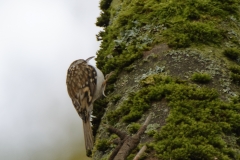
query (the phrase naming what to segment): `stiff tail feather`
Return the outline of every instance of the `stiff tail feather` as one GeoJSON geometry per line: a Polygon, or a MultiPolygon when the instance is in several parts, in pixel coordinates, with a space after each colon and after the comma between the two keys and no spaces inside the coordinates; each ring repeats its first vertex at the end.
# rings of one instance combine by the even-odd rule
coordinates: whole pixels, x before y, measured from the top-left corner
{"type": "Polygon", "coordinates": [[[83,127],[84,133],[85,143],[86,151],[89,152],[87,151],[92,150],[93,146],[93,137],[91,125],[90,120],[86,120],[85,123],[83,120],[83,127]]]}

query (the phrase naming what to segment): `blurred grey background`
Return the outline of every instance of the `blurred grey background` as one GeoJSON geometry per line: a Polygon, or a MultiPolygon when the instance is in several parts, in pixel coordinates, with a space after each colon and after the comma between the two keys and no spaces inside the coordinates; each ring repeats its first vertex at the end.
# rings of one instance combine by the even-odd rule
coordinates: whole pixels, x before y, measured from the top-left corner
{"type": "MultiPolygon", "coordinates": [[[[95,55],[100,43],[96,41],[95,35],[101,30],[95,26],[96,18],[100,15],[99,4],[99,0],[4,0],[0,0],[0,160],[72,160],[77,159],[86,160],[82,126],[82,121],[75,110],[67,93],[65,81],[67,70],[72,61],[95,55]]],[[[92,60],[91,64],[96,64],[92,60]]]]}

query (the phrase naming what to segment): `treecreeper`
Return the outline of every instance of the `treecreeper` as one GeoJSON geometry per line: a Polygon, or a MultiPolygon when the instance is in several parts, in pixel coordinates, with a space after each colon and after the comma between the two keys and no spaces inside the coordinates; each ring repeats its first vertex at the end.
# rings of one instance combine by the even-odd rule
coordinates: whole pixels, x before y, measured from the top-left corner
{"type": "Polygon", "coordinates": [[[93,66],[88,63],[94,56],[85,60],[81,59],[75,61],[71,63],[70,67],[68,68],[66,81],[68,93],[77,112],[81,118],[83,122],[83,128],[85,141],[85,145],[87,153],[91,152],[94,143],[94,139],[91,126],[91,122],[90,122],[93,109],[93,105],[94,101],[101,97],[103,94],[105,97],[105,93],[104,93],[106,86],[107,81],[112,74],[114,72],[112,72],[104,77],[102,71],[97,68],[98,67],[93,66]]]}

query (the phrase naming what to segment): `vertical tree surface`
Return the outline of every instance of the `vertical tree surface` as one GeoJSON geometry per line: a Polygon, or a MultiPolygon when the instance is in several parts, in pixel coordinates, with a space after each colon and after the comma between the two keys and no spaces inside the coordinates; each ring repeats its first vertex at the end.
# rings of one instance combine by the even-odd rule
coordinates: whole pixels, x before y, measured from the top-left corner
{"type": "Polygon", "coordinates": [[[131,135],[136,133],[149,114],[153,115],[145,132],[141,135],[139,144],[126,159],[133,159],[143,145],[147,145],[147,150],[142,154],[141,159],[171,159],[175,160],[190,159],[240,159],[240,99],[239,94],[240,86],[240,1],[236,0],[148,0],[100,0],[100,7],[102,11],[96,22],[97,26],[103,27],[102,31],[97,34],[97,39],[102,42],[96,58],[97,65],[105,74],[114,71],[114,75],[110,78],[106,93],[109,94],[107,98],[98,100],[94,105],[94,114],[97,118],[93,120],[93,126],[95,138],[95,146],[93,150],[92,159],[109,159],[117,145],[113,143],[118,137],[107,130],[109,126],[131,135]]]}

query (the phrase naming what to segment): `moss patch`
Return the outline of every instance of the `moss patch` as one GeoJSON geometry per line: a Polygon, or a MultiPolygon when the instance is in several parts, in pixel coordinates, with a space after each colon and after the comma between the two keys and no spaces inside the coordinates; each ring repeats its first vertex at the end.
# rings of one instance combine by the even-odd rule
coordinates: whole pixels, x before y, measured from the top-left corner
{"type": "Polygon", "coordinates": [[[96,145],[96,149],[98,149],[100,151],[105,152],[108,148],[109,150],[110,142],[106,139],[101,139],[103,140],[98,140],[96,145]]]}
{"type": "Polygon", "coordinates": [[[137,123],[131,123],[131,124],[127,126],[127,130],[132,134],[136,133],[139,129],[141,126],[141,124],[137,123]]]}
{"type": "Polygon", "coordinates": [[[240,57],[240,50],[236,48],[228,48],[224,50],[223,54],[231,60],[238,62],[240,57]]]}
{"type": "MultiPolygon", "coordinates": [[[[162,127],[159,133],[155,135],[156,142],[154,144],[154,149],[156,150],[157,156],[161,159],[212,159],[215,157],[219,159],[227,159],[236,158],[240,156],[236,151],[227,145],[223,138],[223,135],[232,136],[237,136],[233,144],[237,144],[236,140],[240,137],[240,102],[224,102],[219,99],[219,95],[215,90],[206,88],[199,88],[195,85],[184,83],[164,75],[154,75],[147,78],[154,78],[154,83],[145,86],[135,94],[131,95],[120,108],[107,114],[108,121],[116,124],[119,120],[121,121],[129,123],[140,119],[144,112],[151,107],[150,103],[153,101],[159,101],[164,98],[166,99],[171,110],[169,117],[168,116],[166,125],[162,127]]],[[[240,148],[236,145],[238,150],[240,148]]]]}
{"type": "Polygon", "coordinates": [[[191,80],[198,83],[206,83],[210,82],[211,78],[211,76],[207,73],[198,73],[196,72],[191,76],[191,80]]]}
{"type": "MultiPolygon", "coordinates": [[[[236,0],[219,1],[219,0],[194,1],[189,0],[181,1],[176,0],[168,1],[159,1],[153,0],[143,1],[139,0],[131,1],[126,0],[122,1],[118,1],[114,0],[112,6],[102,7],[103,12],[100,19],[105,19],[107,13],[109,13],[108,17],[111,25],[102,25],[105,31],[101,31],[98,36],[102,41],[100,50],[98,51],[97,66],[106,73],[110,72],[112,70],[128,66],[135,60],[142,56],[142,51],[147,50],[154,45],[160,42],[167,42],[170,47],[178,48],[199,45],[212,45],[214,46],[222,44],[226,41],[226,37],[228,37],[230,42],[236,44],[238,43],[236,38],[240,34],[237,32],[239,15],[239,8],[240,2],[236,0]],[[234,29],[230,31],[226,28],[230,26],[234,29]]],[[[102,0],[101,4],[107,0],[102,0]]]]}

